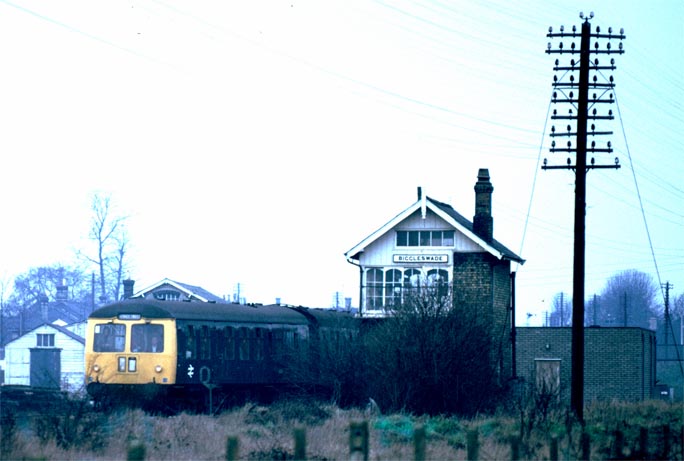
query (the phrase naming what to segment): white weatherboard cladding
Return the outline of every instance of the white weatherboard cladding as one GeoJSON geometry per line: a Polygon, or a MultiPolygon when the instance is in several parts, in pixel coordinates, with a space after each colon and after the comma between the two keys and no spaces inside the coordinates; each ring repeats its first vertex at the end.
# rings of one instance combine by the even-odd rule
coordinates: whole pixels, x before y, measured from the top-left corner
{"type": "MultiPolygon", "coordinates": [[[[452,252],[482,252],[482,248],[442,219],[429,209],[424,220],[419,210],[380,237],[367,247],[360,255],[360,265],[365,266],[393,266],[393,254],[408,254],[435,255],[448,254],[450,265],[452,262],[452,252]],[[455,230],[454,247],[396,247],[396,230],[451,230],[455,230]]],[[[400,267],[406,264],[399,264],[400,267]]]]}
{"type": "Polygon", "coordinates": [[[61,386],[63,390],[76,391],[82,389],[84,382],[84,345],[78,341],[58,330],[47,325],[44,325],[8,343],[6,347],[5,369],[5,383],[15,385],[30,385],[30,349],[37,347],[37,334],[55,334],[55,348],[61,350],[60,356],[61,360],[60,368],[61,372],[61,386]]]}

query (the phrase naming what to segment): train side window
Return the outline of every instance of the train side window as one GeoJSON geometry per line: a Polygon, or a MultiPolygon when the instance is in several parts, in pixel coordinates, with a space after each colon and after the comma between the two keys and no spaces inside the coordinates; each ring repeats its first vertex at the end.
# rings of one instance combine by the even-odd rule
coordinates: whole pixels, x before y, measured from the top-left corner
{"type": "Polygon", "coordinates": [[[226,327],[224,330],[225,348],[225,356],[226,360],[235,360],[235,332],[234,328],[230,327],[226,327]]]}
{"type": "Polygon", "coordinates": [[[163,325],[145,323],[147,324],[136,324],[132,325],[131,334],[131,352],[146,352],[159,353],[164,351],[164,342],[163,325]]]}
{"type": "Polygon", "coordinates": [[[239,336],[239,359],[242,361],[246,361],[250,359],[249,336],[249,330],[246,328],[241,328],[238,330],[239,336]]]}
{"type": "Polygon", "coordinates": [[[125,343],[126,329],[125,325],[121,324],[106,323],[108,324],[99,324],[95,325],[94,333],[93,350],[95,352],[123,352],[125,343]]]}
{"type": "Polygon", "coordinates": [[[209,329],[206,325],[201,327],[199,331],[199,348],[200,346],[199,355],[199,359],[211,359],[211,354],[209,329]]]}
{"type": "Polygon", "coordinates": [[[187,340],[186,347],[186,359],[192,359],[197,357],[196,341],[195,334],[195,328],[191,325],[187,325],[186,336],[187,340]]]}
{"type": "Polygon", "coordinates": [[[264,330],[261,328],[255,328],[254,333],[255,339],[254,358],[257,361],[262,361],[264,358],[264,343],[265,339],[264,334],[264,330]]]}

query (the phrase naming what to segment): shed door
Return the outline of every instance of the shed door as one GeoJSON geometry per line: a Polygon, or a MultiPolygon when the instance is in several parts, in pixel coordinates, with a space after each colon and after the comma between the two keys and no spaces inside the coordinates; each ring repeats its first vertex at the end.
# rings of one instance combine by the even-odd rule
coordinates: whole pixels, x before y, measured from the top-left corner
{"type": "Polygon", "coordinates": [[[34,387],[39,387],[60,389],[61,362],[61,349],[53,348],[32,348],[30,351],[30,385],[34,387]]]}

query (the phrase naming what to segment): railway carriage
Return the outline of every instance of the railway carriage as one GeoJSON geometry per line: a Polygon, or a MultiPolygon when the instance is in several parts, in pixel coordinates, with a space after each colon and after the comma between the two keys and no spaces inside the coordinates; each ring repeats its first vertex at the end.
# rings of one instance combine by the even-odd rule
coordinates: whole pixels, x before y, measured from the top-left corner
{"type": "Polygon", "coordinates": [[[251,305],[132,299],[101,307],[89,316],[86,339],[86,383],[88,392],[97,404],[125,402],[135,404],[204,402],[212,397],[224,399],[247,393],[256,396],[278,391],[290,385],[310,384],[311,374],[291,373],[297,367],[290,367],[292,360],[304,356],[312,343],[324,338],[354,335],[357,327],[355,321],[350,314],[278,305],[251,305]]]}

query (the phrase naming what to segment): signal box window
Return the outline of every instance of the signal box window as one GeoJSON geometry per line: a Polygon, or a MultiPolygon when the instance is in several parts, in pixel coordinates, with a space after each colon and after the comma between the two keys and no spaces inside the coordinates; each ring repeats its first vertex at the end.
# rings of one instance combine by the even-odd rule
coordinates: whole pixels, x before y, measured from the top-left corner
{"type": "Polygon", "coordinates": [[[126,334],[126,329],[124,324],[96,324],[95,328],[93,348],[93,352],[123,352],[126,334]]]}
{"type": "Polygon", "coordinates": [[[134,352],[150,352],[154,353],[163,352],[164,347],[163,326],[155,324],[132,324],[131,349],[134,352]]]}
{"type": "Polygon", "coordinates": [[[55,334],[37,334],[37,347],[54,347],[55,334]]]}

